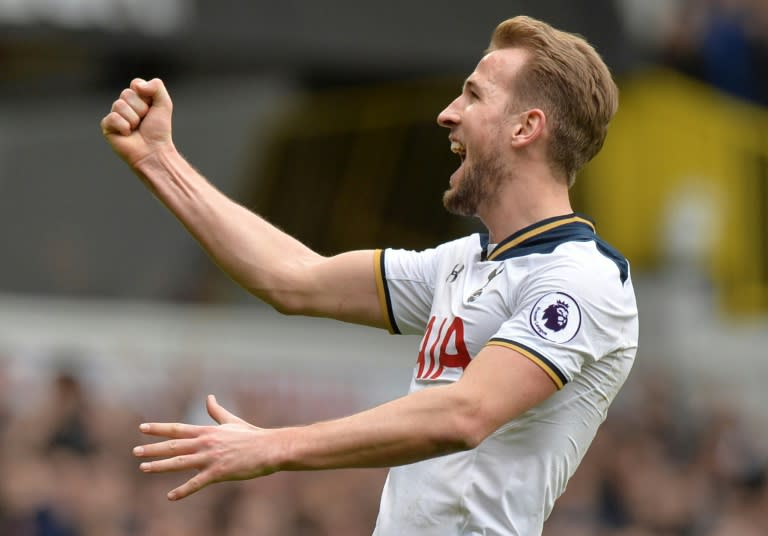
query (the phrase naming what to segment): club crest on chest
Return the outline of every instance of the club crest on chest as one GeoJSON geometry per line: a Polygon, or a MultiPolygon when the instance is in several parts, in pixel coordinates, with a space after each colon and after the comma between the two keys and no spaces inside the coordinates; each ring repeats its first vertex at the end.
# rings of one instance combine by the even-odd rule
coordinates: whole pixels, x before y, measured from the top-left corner
{"type": "Polygon", "coordinates": [[[468,301],[473,302],[477,300],[482,294],[485,288],[490,284],[493,279],[504,271],[504,265],[498,265],[487,277],[487,281],[480,288],[476,290],[469,296],[468,301]]]}

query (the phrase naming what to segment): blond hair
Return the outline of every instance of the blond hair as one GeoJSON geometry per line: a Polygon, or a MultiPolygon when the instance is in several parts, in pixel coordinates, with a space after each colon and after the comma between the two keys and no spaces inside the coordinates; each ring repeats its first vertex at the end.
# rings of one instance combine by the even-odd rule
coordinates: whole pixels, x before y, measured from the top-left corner
{"type": "Polygon", "coordinates": [[[526,16],[519,16],[503,21],[495,30],[486,53],[505,48],[520,48],[529,53],[529,59],[518,74],[514,83],[514,105],[540,107],[547,117],[553,135],[549,150],[550,162],[559,170],[565,173],[569,187],[573,184],[579,169],[596,155],[602,147],[607,133],[607,127],[618,106],[618,90],[608,68],[594,48],[582,36],[558,30],[545,23],[526,16]]]}

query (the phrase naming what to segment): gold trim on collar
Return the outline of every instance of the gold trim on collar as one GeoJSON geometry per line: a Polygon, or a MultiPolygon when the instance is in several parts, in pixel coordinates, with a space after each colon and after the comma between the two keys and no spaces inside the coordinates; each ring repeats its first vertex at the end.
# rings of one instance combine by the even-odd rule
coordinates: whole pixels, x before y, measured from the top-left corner
{"type": "Polygon", "coordinates": [[[589,226],[594,232],[595,228],[593,224],[589,220],[576,216],[560,220],[559,220],[537,227],[526,232],[500,247],[496,248],[487,258],[489,260],[493,260],[506,251],[518,245],[524,241],[532,237],[543,233],[557,227],[572,223],[583,223],[589,226]]]}

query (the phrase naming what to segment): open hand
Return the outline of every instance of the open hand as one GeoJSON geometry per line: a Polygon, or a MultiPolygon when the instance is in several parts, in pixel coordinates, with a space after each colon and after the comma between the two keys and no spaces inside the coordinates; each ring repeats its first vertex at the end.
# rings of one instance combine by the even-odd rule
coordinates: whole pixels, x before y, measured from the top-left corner
{"type": "Polygon", "coordinates": [[[213,395],[209,395],[206,402],[208,413],[220,425],[200,426],[177,423],[143,423],[139,428],[144,434],[166,438],[166,441],[138,446],[133,449],[133,454],[138,458],[154,457],[163,459],[141,463],[140,468],[145,473],[155,473],[197,470],[197,474],[182,485],[169,492],[167,496],[169,500],[177,500],[186,497],[212,483],[230,480],[243,480],[268,475],[278,470],[268,463],[269,458],[268,439],[270,431],[253,426],[220,406],[213,395]]]}

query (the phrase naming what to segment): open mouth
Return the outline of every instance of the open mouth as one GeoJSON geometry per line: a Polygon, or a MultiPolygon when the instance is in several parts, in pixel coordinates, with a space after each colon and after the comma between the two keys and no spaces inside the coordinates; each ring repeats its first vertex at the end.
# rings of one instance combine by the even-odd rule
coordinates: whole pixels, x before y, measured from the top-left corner
{"type": "Polygon", "coordinates": [[[450,147],[452,152],[459,155],[462,163],[464,162],[466,155],[466,147],[458,141],[451,141],[451,145],[450,147]]]}

